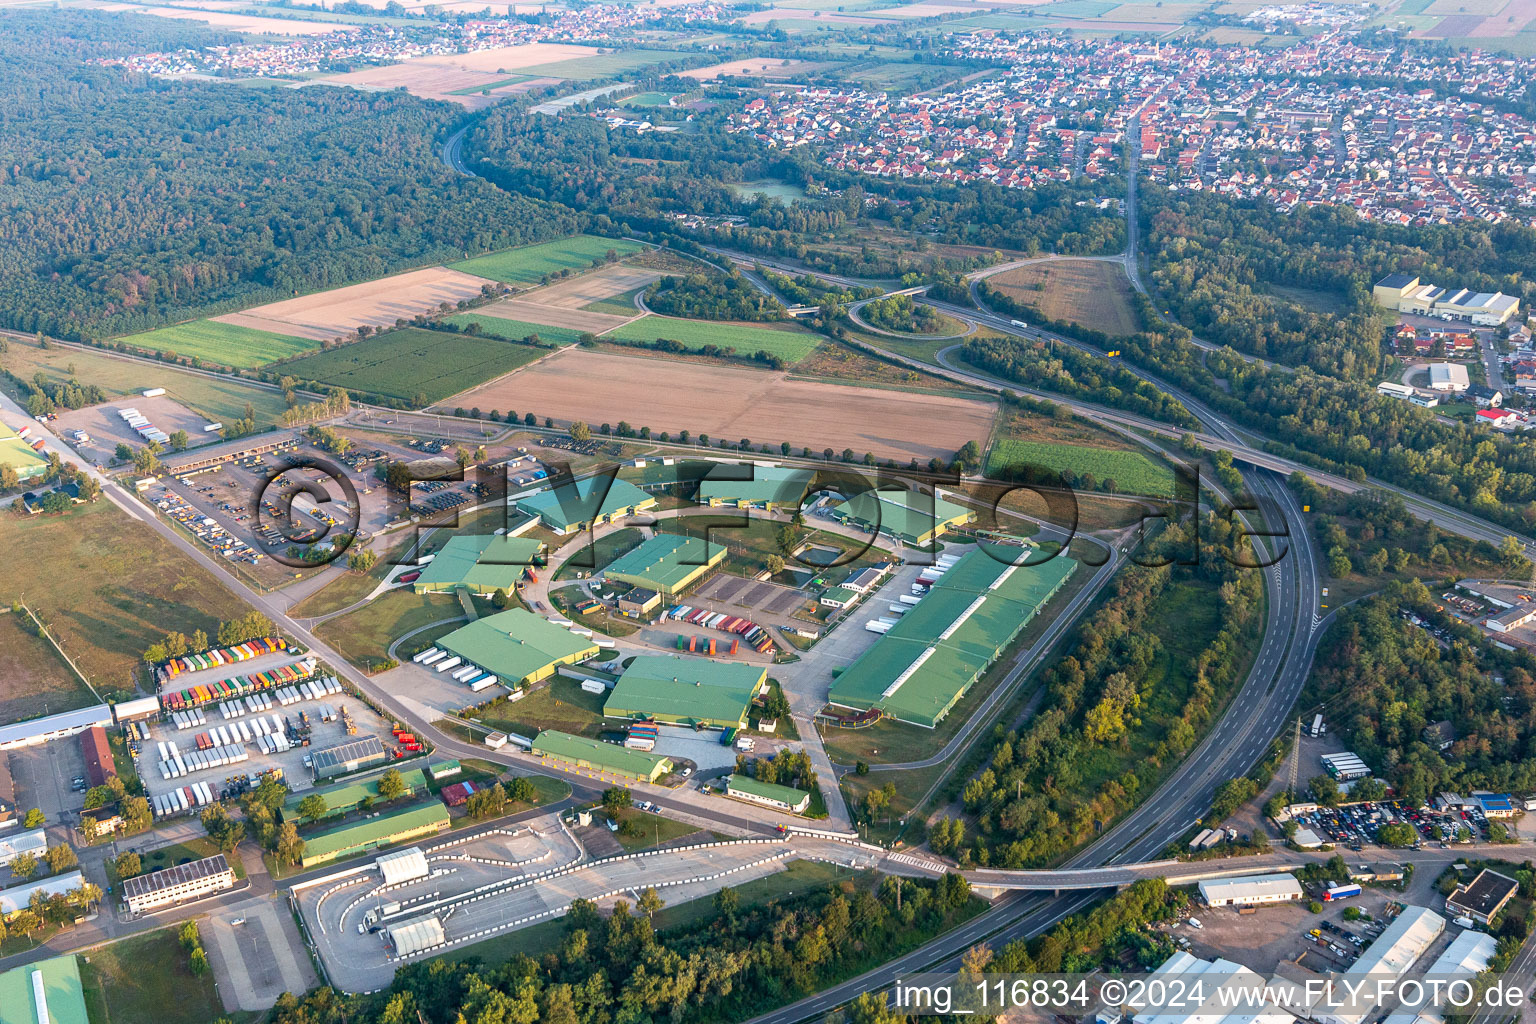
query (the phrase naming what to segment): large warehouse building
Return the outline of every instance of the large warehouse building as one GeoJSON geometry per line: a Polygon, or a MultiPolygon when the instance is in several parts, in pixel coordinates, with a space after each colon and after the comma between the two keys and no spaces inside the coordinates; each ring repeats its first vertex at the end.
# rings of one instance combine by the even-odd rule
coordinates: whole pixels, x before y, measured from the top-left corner
{"type": "Polygon", "coordinates": [[[971,510],[938,497],[910,490],[883,490],[874,492],[864,491],[830,509],[832,517],[845,525],[852,525],[872,533],[878,533],[914,546],[923,547],[952,528],[972,523],[976,517],[971,510]]]}
{"type": "Polygon", "coordinates": [[[1374,286],[1373,292],[1376,302],[1385,308],[1408,314],[1435,316],[1448,320],[1459,320],[1482,326],[1495,326],[1508,322],[1519,310],[1519,298],[1501,293],[1474,293],[1467,289],[1452,290],[1422,283],[1415,275],[1398,273],[1387,276],[1374,286]]]}
{"type": "Polygon", "coordinates": [[[456,535],[452,537],[424,568],[412,587],[416,593],[445,592],[462,587],[476,594],[487,595],[499,590],[513,591],[526,568],[542,564],[546,545],[537,539],[507,536],[456,535]]]}
{"type": "Polygon", "coordinates": [[[177,865],[125,880],[122,884],[124,899],[130,911],[137,914],[179,904],[233,888],[236,882],[236,875],[222,853],[211,857],[177,865]]]}
{"type": "Polygon", "coordinates": [[[563,536],[619,519],[655,506],[658,500],[628,481],[599,475],[565,482],[517,501],[517,508],[526,515],[538,517],[541,524],[553,532],[563,536]]]}
{"type": "Polygon", "coordinates": [[[0,890],[0,917],[8,917],[19,910],[27,908],[34,892],[41,892],[46,896],[62,895],[82,886],[85,881],[82,871],[76,870],[66,874],[54,876],[0,890]]]}
{"type": "Polygon", "coordinates": [[[547,761],[561,762],[565,765],[636,781],[653,782],[672,771],[672,762],[666,757],[553,730],[544,730],[533,740],[531,751],[533,755],[547,761]]]}
{"type": "Polygon", "coordinates": [[[450,818],[447,809],[436,801],[417,807],[404,809],[307,837],[301,864],[306,869],[373,849],[434,835],[449,826],[450,818]]]}
{"type": "Polygon", "coordinates": [[[702,579],[726,558],[726,549],[705,539],[666,533],[658,533],[610,563],[601,573],[605,579],[654,591],[665,601],[671,601],[702,579]]]}
{"type": "Polygon", "coordinates": [[[948,569],[927,594],[831,683],[829,702],[858,711],[878,709],[888,717],[930,728],[935,727],[1068,579],[1078,564],[1064,555],[1036,565],[1007,565],[974,548],[948,569]]]}
{"type": "Polygon", "coordinates": [[[791,512],[799,508],[815,476],[813,470],[773,466],[735,465],[716,465],[706,478],[700,481],[698,493],[699,500],[713,507],[729,507],[759,509],[770,512],[782,510],[791,512]],[[750,479],[726,479],[744,476],[750,479]]]}
{"type": "MultiPolygon", "coordinates": [[[[1440,915],[1424,907],[1409,906],[1402,911],[1343,974],[1341,981],[1374,984],[1377,978],[1397,978],[1404,974],[1444,930],[1445,922],[1440,915]]],[[[1332,1007],[1318,1017],[1322,1024],[1359,1024],[1376,1011],[1375,1003],[1365,1002],[1332,1007]]]]}
{"type": "Polygon", "coordinates": [[[1202,900],[1207,905],[1212,907],[1257,905],[1301,900],[1303,895],[1301,885],[1293,875],[1285,873],[1254,875],[1203,881],[1198,884],[1202,900]]]}
{"type": "Polygon", "coordinates": [[[14,968],[0,974],[0,1024],[88,1024],[90,1018],[85,1001],[77,956],[69,954],[14,968]]]}
{"type": "Polygon", "coordinates": [[[603,704],[605,718],[652,718],[665,723],[716,728],[747,728],[748,708],[767,682],[766,666],[692,658],[636,655],[603,704]]]}
{"type": "Polygon", "coordinates": [[[313,755],[313,770],[316,778],[325,778],[347,773],[385,762],[389,756],[378,737],[369,736],[345,742],[320,750],[313,755]]]}
{"type": "MultiPolygon", "coordinates": [[[[292,793],[283,805],[284,817],[290,819],[297,818],[298,805],[310,796],[319,795],[326,801],[327,810],[325,816],[342,813],[355,809],[366,799],[377,801],[380,797],[378,786],[382,773],[376,777],[358,780],[292,793]]],[[[427,781],[422,769],[400,772],[404,788],[403,796],[409,796],[427,790],[427,781]]]]}
{"type": "Polygon", "coordinates": [[[591,638],[578,635],[522,608],[513,608],[472,622],[438,640],[436,645],[467,663],[497,676],[509,686],[536,682],[548,677],[561,665],[573,664],[597,655],[600,651],[591,638]]]}
{"type": "Polygon", "coordinates": [[[0,727],[0,751],[43,743],[80,734],[93,727],[107,727],[113,724],[112,708],[107,703],[20,722],[0,727]]]}

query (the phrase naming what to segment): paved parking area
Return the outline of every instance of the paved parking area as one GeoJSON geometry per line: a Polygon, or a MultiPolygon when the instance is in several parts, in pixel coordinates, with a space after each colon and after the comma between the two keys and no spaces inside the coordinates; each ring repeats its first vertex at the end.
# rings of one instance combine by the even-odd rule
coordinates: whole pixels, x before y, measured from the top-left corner
{"type": "Polygon", "coordinates": [[[782,585],[721,573],[708,580],[692,594],[703,602],[687,601],[692,604],[717,605],[721,611],[732,610],[764,613],[764,618],[775,618],[786,623],[810,599],[804,591],[782,585]]]}
{"type": "Polygon", "coordinates": [[[318,984],[318,979],[297,927],[282,898],[262,897],[231,906],[210,915],[201,928],[226,1011],[260,1011],[269,1009],[283,992],[301,994],[318,984]]]}
{"type": "Polygon", "coordinates": [[[73,738],[14,750],[9,753],[11,772],[15,786],[17,806],[24,812],[33,807],[41,809],[50,824],[76,822],[84,803],[84,792],[76,792],[70,787],[74,778],[85,776],[85,764],[78,739],[73,738]]]}

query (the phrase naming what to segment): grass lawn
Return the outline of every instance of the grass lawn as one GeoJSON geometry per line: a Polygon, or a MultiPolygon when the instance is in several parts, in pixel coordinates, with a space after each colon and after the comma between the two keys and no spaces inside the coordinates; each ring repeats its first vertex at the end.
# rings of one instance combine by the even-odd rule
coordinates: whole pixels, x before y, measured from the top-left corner
{"type": "Polygon", "coordinates": [[[226,422],[244,417],[245,404],[251,404],[259,425],[273,422],[287,407],[280,394],[227,380],[211,378],[173,367],[92,351],[55,346],[45,350],[28,341],[12,338],[3,362],[7,370],[28,381],[40,372],[51,382],[63,382],[73,378],[84,384],[95,384],[113,396],[136,394],[151,387],[165,387],[173,398],[214,422],[226,422]]]}
{"type": "Polygon", "coordinates": [[[194,356],[211,363],[241,368],[255,367],[294,356],[319,347],[313,339],[294,337],[211,320],[200,320],[118,339],[129,346],[151,352],[164,351],[186,356],[194,356]]]}
{"type": "Polygon", "coordinates": [[[765,351],[789,364],[796,363],[808,356],[822,342],[820,337],[795,328],[728,322],[690,320],[653,315],[622,326],[603,335],[620,341],[649,342],[664,338],[677,341],[690,350],[697,350],[708,344],[734,350],[737,355],[750,356],[759,351],[765,351]]]}
{"type": "MultiPolygon", "coordinates": [[[[222,851],[208,838],[193,838],[186,841],[157,849],[141,855],[141,862],[145,873],[213,856],[222,851]]],[[[245,872],[239,856],[230,858],[230,863],[238,877],[244,877],[245,872]]]]}
{"type": "Polygon", "coordinates": [[[1122,268],[1117,264],[1100,261],[1062,259],[1045,261],[1016,268],[988,277],[987,284],[1016,301],[1035,307],[1052,319],[1072,322],[1113,335],[1129,335],[1139,328],[1132,303],[1130,285],[1122,268]]]}
{"type": "Polygon", "coordinates": [[[180,946],[176,926],[111,943],[81,955],[81,975],[87,1004],[94,1022],[116,1024],[206,1024],[225,1015],[210,972],[200,977],[190,971],[187,952],[180,946]]]}
{"type": "Polygon", "coordinates": [[[597,738],[605,729],[602,713],[604,695],[588,693],[574,680],[556,675],[547,686],[534,690],[517,703],[504,703],[486,711],[476,720],[497,729],[530,737],[545,729],[553,729],[573,734],[597,738]]]}
{"type": "Polygon", "coordinates": [[[696,826],[631,808],[620,812],[619,823],[633,822],[640,832],[635,836],[626,836],[621,832],[613,834],[627,853],[647,849],[700,832],[696,826]]]}
{"type": "Polygon", "coordinates": [[[87,706],[98,702],[47,641],[37,635],[35,625],[25,612],[14,614],[7,607],[0,611],[0,721],[10,722],[87,706]]]}
{"type": "Polygon", "coordinates": [[[349,571],[336,578],[289,609],[290,615],[295,618],[312,618],[336,612],[366,598],[379,582],[372,573],[360,574],[349,571]]]}
{"type": "Polygon", "coordinates": [[[354,664],[364,668],[385,658],[390,644],[410,631],[444,620],[453,620],[411,638],[410,646],[424,645],[462,625],[462,609],[457,599],[449,595],[435,594],[416,595],[408,588],[390,591],[357,610],[330,620],[317,627],[317,633],[335,647],[354,664]]]}
{"type": "MultiPolygon", "coordinates": [[[[816,861],[792,860],[781,871],[733,886],[742,907],[771,903],[778,898],[858,878],[859,872],[848,868],[816,861]]],[[[665,907],[654,915],[656,931],[664,931],[699,925],[713,919],[715,915],[713,900],[712,895],[665,907]]]]}
{"type": "MultiPolygon", "coordinates": [[[[584,332],[574,329],[539,324],[496,316],[482,309],[457,314],[444,318],[444,322],[465,328],[472,323],[479,323],[481,335],[513,341],[521,341],[535,334],[541,342],[561,345],[576,344],[584,332]]],[[[637,314],[637,310],[631,305],[630,315],[637,314]]]]}
{"type": "Polygon", "coordinates": [[[248,613],[250,607],[146,525],[133,521],[105,499],[60,516],[40,516],[23,519],[0,515],[0,550],[27,553],[25,558],[0,559],[0,605],[21,598],[37,614],[100,692],[126,688],[146,648],[172,630],[191,635],[197,628],[214,635],[220,622],[248,613]],[[47,577],[38,577],[38,566],[48,566],[47,577]]]}
{"type": "Polygon", "coordinates": [[[496,339],[405,327],[285,364],[281,371],[296,378],[382,397],[399,399],[423,405],[439,401],[518,368],[545,354],[540,349],[496,339]]]}
{"type": "Polygon", "coordinates": [[[560,240],[505,250],[452,264],[450,268],[505,283],[522,284],[536,284],[546,275],[568,269],[573,271],[589,269],[595,260],[602,260],[610,249],[622,257],[642,250],[644,246],[638,242],[582,234],[560,240]]]}
{"type": "Polygon", "coordinates": [[[623,106],[644,107],[665,106],[673,96],[678,95],[677,93],[650,91],[636,94],[620,100],[619,104],[623,106]]]}
{"type": "Polygon", "coordinates": [[[1056,471],[1071,471],[1080,478],[1090,473],[1099,484],[1113,479],[1117,493],[1150,496],[1169,496],[1173,494],[1175,483],[1172,469],[1155,462],[1139,451],[1093,447],[1055,442],[1030,441],[1013,438],[999,438],[989,451],[987,461],[988,473],[994,473],[1006,465],[1034,464],[1056,471]]]}
{"type": "Polygon", "coordinates": [[[800,186],[775,179],[760,179],[751,181],[736,183],[728,183],[729,188],[744,200],[752,200],[759,192],[788,205],[798,200],[804,200],[807,196],[806,191],[800,186]]]}

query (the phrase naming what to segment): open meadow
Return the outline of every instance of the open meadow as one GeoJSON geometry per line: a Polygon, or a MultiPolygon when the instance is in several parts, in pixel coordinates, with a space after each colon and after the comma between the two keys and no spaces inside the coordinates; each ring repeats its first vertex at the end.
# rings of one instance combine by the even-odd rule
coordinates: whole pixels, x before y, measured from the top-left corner
{"type": "Polygon", "coordinates": [[[25,611],[14,613],[7,607],[0,614],[0,721],[10,722],[73,709],[95,703],[94,697],[46,640],[37,635],[35,624],[25,611]]]}
{"type": "Polygon", "coordinates": [[[1035,465],[1059,472],[1070,471],[1080,479],[1090,473],[1098,484],[1113,479],[1117,493],[1159,497],[1173,495],[1174,477],[1172,469],[1155,462],[1141,452],[1047,441],[1031,441],[1014,438],[1001,438],[992,446],[987,459],[987,472],[993,475],[1008,466],[1035,465]]]}
{"type": "Polygon", "coordinates": [[[193,321],[119,339],[126,345],[148,352],[168,352],[201,359],[205,362],[237,368],[251,368],[296,355],[316,347],[314,339],[306,335],[279,332],[275,323],[260,325],[231,322],[227,318],[193,321]]]}
{"type": "Polygon", "coordinates": [[[435,402],[490,380],[537,359],[545,350],[504,340],[412,328],[405,328],[377,335],[363,341],[322,352],[283,366],[283,373],[324,385],[343,387],[351,391],[410,402],[435,402]]]}
{"type": "Polygon", "coordinates": [[[582,420],[592,424],[625,422],[658,430],[687,430],[737,442],[744,437],[756,444],[786,442],[818,452],[829,447],[840,453],[845,447],[906,463],[911,459],[949,458],[968,441],[985,442],[991,430],[994,407],[990,402],[939,395],[909,393],[798,379],[781,372],[616,352],[572,349],[454,399],[457,406],[526,410],[564,422],[582,420]]]}
{"type": "Polygon", "coordinates": [[[442,322],[463,328],[478,323],[481,335],[519,342],[535,334],[541,342],[561,345],[574,344],[580,340],[583,330],[494,316],[483,309],[446,316],[442,322]]]}
{"type": "Polygon", "coordinates": [[[1113,335],[1126,335],[1136,332],[1138,326],[1131,300],[1130,284],[1119,264],[1103,261],[1061,259],[1033,263],[986,277],[988,285],[1019,302],[1034,306],[1050,319],[1072,322],[1113,335]]]}
{"type": "Polygon", "coordinates": [[[545,275],[558,273],[562,270],[586,270],[592,267],[593,262],[604,258],[610,250],[622,257],[645,249],[643,243],[583,234],[555,241],[508,249],[452,264],[451,269],[505,283],[523,285],[540,282],[545,275]]]}
{"type": "Polygon", "coordinates": [[[610,332],[606,336],[620,341],[649,342],[659,339],[675,340],[690,350],[699,350],[708,344],[733,349],[737,355],[750,356],[759,351],[765,351],[789,364],[796,363],[810,354],[821,341],[821,337],[795,328],[729,322],[690,320],[653,315],[626,324],[610,332]]]}

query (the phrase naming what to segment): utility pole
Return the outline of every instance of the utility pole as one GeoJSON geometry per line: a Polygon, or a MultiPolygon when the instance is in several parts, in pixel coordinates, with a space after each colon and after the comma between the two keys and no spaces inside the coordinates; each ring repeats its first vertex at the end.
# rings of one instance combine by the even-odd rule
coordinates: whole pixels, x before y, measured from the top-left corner
{"type": "Polygon", "coordinates": [[[1291,802],[1295,802],[1297,798],[1297,792],[1299,768],[1299,752],[1301,735],[1302,719],[1298,717],[1295,722],[1294,735],[1289,778],[1289,791],[1291,802]]]}

